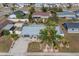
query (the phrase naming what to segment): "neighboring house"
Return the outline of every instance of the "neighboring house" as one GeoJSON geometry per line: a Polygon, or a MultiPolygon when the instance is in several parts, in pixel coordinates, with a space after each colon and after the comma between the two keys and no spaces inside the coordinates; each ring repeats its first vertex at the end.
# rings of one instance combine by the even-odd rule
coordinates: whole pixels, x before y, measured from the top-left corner
{"type": "Polygon", "coordinates": [[[57,6],[56,5],[55,3],[51,4],[53,3],[48,3],[48,7],[52,8],[57,6]]]}
{"type": "Polygon", "coordinates": [[[1,21],[0,19],[0,30],[5,26],[8,24],[12,24],[13,22],[6,20],[2,19],[1,21]]]}
{"type": "Polygon", "coordinates": [[[37,8],[42,8],[43,6],[43,4],[41,3],[36,3],[34,6],[37,8]]]}
{"type": "Polygon", "coordinates": [[[70,11],[64,11],[62,12],[57,12],[57,16],[61,18],[72,19],[76,18],[76,16],[74,12],[70,11]]]}
{"type": "Polygon", "coordinates": [[[18,18],[16,16],[17,14],[21,14],[23,16],[26,14],[24,12],[19,10],[20,11],[16,11],[12,13],[9,17],[10,18],[18,18]]]}
{"type": "Polygon", "coordinates": [[[79,23],[65,23],[63,24],[65,28],[68,32],[69,33],[79,33],[79,23]]]}
{"type": "Polygon", "coordinates": [[[56,26],[55,30],[56,30],[58,35],[64,36],[64,33],[60,26],[56,26]]]}
{"type": "Polygon", "coordinates": [[[50,8],[48,7],[52,8],[56,6],[56,4],[52,3],[54,4],[50,3],[36,3],[34,6],[38,8],[41,8],[43,7],[50,8]]]}
{"type": "Polygon", "coordinates": [[[14,12],[8,17],[8,20],[15,22],[21,21],[23,22],[27,21],[26,22],[30,21],[28,19],[28,14],[30,13],[23,11],[19,11],[21,10],[14,12]],[[20,17],[18,19],[17,15],[17,13],[20,17]]]}
{"type": "Polygon", "coordinates": [[[78,19],[79,17],[79,10],[74,11],[75,14],[78,19]]]}
{"type": "Polygon", "coordinates": [[[26,5],[23,3],[16,3],[16,6],[20,8],[24,7],[26,5]]]}
{"type": "Polygon", "coordinates": [[[35,14],[34,12],[32,16],[33,20],[34,20],[38,22],[40,21],[44,22],[47,21],[48,18],[51,17],[51,13],[47,12],[35,12],[35,14]]]}
{"type": "Polygon", "coordinates": [[[15,28],[15,30],[14,30],[16,34],[21,34],[21,33],[24,23],[18,22],[14,24],[15,28]]]}
{"type": "Polygon", "coordinates": [[[22,8],[26,6],[29,6],[31,4],[29,3],[16,3],[16,6],[20,8],[22,8]]]}
{"type": "Polygon", "coordinates": [[[15,29],[14,24],[8,24],[3,28],[3,30],[7,30],[11,33],[9,34],[12,34],[14,30],[15,29]]]}

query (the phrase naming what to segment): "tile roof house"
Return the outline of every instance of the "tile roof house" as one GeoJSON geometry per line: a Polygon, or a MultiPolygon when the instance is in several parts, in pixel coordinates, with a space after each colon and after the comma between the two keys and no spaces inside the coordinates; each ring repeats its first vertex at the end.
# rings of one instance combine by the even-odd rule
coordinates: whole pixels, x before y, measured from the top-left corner
{"type": "Polygon", "coordinates": [[[57,16],[61,18],[71,19],[76,18],[76,16],[74,12],[70,11],[64,11],[62,12],[57,12],[57,16]]]}
{"type": "Polygon", "coordinates": [[[36,21],[43,21],[43,22],[47,20],[45,19],[47,19],[52,16],[51,15],[49,12],[35,12],[34,14],[33,12],[32,18],[36,21]]]}
{"type": "Polygon", "coordinates": [[[79,33],[79,23],[65,23],[63,24],[65,28],[68,32],[69,33],[79,33]]]}
{"type": "Polygon", "coordinates": [[[25,15],[26,14],[22,11],[16,11],[12,13],[9,17],[10,18],[17,18],[16,15],[17,14],[25,15]]]}
{"type": "Polygon", "coordinates": [[[9,14],[8,20],[15,22],[22,21],[23,22],[28,21],[26,22],[30,21],[28,19],[28,12],[20,11],[21,10],[13,12],[10,16],[9,14]],[[22,16],[18,18],[17,15],[18,15],[22,16]]]}

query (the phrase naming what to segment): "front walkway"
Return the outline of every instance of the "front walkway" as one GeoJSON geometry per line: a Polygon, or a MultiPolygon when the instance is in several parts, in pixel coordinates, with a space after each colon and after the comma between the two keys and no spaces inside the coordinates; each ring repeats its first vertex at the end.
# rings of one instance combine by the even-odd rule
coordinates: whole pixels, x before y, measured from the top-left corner
{"type": "Polygon", "coordinates": [[[12,46],[14,47],[9,50],[9,54],[14,55],[25,55],[28,47],[28,43],[32,41],[31,39],[27,38],[22,38],[22,37],[18,39],[18,41],[17,39],[14,45],[12,46]]]}

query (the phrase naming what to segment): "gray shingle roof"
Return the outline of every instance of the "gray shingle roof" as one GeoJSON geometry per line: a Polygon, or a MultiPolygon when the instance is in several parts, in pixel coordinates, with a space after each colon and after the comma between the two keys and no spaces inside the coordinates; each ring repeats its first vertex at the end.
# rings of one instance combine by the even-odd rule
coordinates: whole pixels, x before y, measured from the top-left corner
{"type": "Polygon", "coordinates": [[[57,15],[75,15],[75,13],[73,12],[66,11],[62,12],[57,12],[57,15]]]}
{"type": "Polygon", "coordinates": [[[64,23],[67,27],[68,28],[79,28],[79,23],[64,23]]]}

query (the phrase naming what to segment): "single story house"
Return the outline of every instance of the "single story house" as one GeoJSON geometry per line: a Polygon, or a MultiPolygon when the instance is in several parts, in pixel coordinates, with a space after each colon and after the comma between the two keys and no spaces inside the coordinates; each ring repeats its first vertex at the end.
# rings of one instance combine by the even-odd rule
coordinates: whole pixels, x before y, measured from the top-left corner
{"type": "Polygon", "coordinates": [[[42,8],[43,6],[43,4],[41,3],[35,3],[34,7],[35,6],[37,8],[42,8]]]}
{"type": "Polygon", "coordinates": [[[32,25],[26,26],[23,27],[21,34],[21,36],[26,37],[37,37],[39,34],[40,30],[45,28],[45,26],[40,24],[41,25],[33,24],[32,25]]]}
{"type": "Polygon", "coordinates": [[[69,33],[79,33],[79,23],[64,23],[63,25],[68,32],[69,33]]]}
{"type": "Polygon", "coordinates": [[[20,10],[18,11],[13,12],[10,16],[9,14],[8,20],[15,22],[22,21],[23,22],[27,21],[26,22],[30,21],[28,20],[28,16],[29,12],[21,11],[20,10]]]}
{"type": "Polygon", "coordinates": [[[74,12],[72,11],[64,11],[62,12],[57,12],[57,16],[61,18],[72,19],[76,18],[76,16],[74,12]]]}
{"type": "Polygon", "coordinates": [[[2,30],[7,30],[11,33],[9,34],[12,34],[14,30],[15,29],[14,24],[7,24],[5,27],[4,26],[2,30]]]}
{"type": "MultiPolygon", "coordinates": [[[[39,36],[39,34],[40,30],[45,28],[45,25],[40,24],[36,25],[38,24],[31,24],[33,25],[25,26],[23,28],[21,34],[21,36],[26,37],[35,37],[39,36]]],[[[64,34],[60,27],[61,26],[56,26],[56,28],[55,28],[57,32],[58,35],[64,36],[64,34]]]]}
{"type": "Polygon", "coordinates": [[[24,7],[26,5],[23,3],[16,3],[16,6],[20,8],[24,7]]]}
{"type": "Polygon", "coordinates": [[[38,21],[40,21],[45,22],[47,18],[48,19],[50,16],[51,18],[51,13],[47,12],[35,12],[35,14],[34,12],[32,16],[33,20],[38,21]]]}

